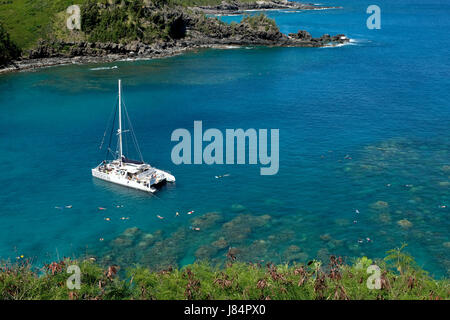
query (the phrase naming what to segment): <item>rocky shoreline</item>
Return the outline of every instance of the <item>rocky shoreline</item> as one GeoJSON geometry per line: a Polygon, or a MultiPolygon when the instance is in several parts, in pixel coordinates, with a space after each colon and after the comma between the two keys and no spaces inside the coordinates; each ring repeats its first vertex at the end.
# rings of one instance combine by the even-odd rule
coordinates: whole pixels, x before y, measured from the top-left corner
{"type": "Polygon", "coordinates": [[[300,31],[296,34],[285,35],[276,41],[260,39],[253,41],[243,40],[238,38],[230,39],[220,39],[200,36],[193,41],[177,41],[166,43],[158,43],[150,45],[135,41],[127,45],[111,43],[89,43],[85,42],[73,43],[67,43],[61,42],[53,43],[41,42],[35,49],[30,52],[29,58],[25,58],[17,60],[6,66],[0,69],[0,74],[4,73],[31,70],[60,65],[75,64],[105,63],[124,60],[140,60],[164,58],[174,56],[189,51],[205,48],[212,48],[225,49],[230,46],[256,46],[299,47],[322,47],[327,45],[331,46],[348,43],[349,39],[344,35],[335,35],[337,36],[324,35],[319,38],[312,38],[308,32],[304,31],[300,31]],[[71,47],[68,53],[63,53],[57,48],[67,46],[71,47]]]}
{"type": "Polygon", "coordinates": [[[341,7],[325,6],[313,4],[296,2],[285,0],[268,0],[266,1],[245,2],[233,1],[223,1],[220,5],[214,6],[201,6],[191,7],[192,10],[202,12],[206,14],[219,15],[226,15],[241,14],[247,11],[256,11],[279,10],[315,10],[334,9],[343,8],[341,7]]]}
{"type": "MultiPolygon", "coordinates": [[[[37,69],[39,68],[67,64],[104,63],[123,60],[135,60],[160,58],[172,56],[191,50],[203,48],[223,48],[229,46],[313,47],[320,47],[340,45],[350,41],[343,33],[333,36],[326,34],[316,38],[312,37],[309,32],[301,30],[296,33],[282,34],[274,21],[263,15],[247,16],[238,24],[227,24],[215,18],[208,18],[202,13],[196,13],[178,8],[164,8],[161,14],[176,36],[166,39],[159,39],[149,43],[141,39],[119,43],[107,42],[71,41],[56,39],[40,40],[36,46],[21,58],[0,69],[0,73],[37,69]]],[[[256,5],[277,5],[281,3],[291,6],[304,6],[306,5],[276,0],[269,2],[258,2],[245,4],[249,6],[256,5]]]]}
{"type": "MultiPolygon", "coordinates": [[[[15,61],[0,70],[0,74],[5,73],[23,71],[30,71],[42,68],[61,65],[80,64],[95,64],[115,62],[116,61],[154,59],[168,57],[177,55],[189,50],[194,50],[194,47],[183,47],[179,45],[147,51],[145,54],[136,54],[132,51],[123,50],[125,52],[107,52],[87,53],[85,49],[97,46],[97,44],[85,43],[78,43],[73,45],[74,49],[79,51],[79,54],[68,56],[61,56],[57,54],[48,56],[43,55],[33,58],[28,58],[15,61]]],[[[108,44],[99,44],[102,46],[108,46],[108,44]]],[[[35,49],[40,50],[46,46],[35,49]]]]}

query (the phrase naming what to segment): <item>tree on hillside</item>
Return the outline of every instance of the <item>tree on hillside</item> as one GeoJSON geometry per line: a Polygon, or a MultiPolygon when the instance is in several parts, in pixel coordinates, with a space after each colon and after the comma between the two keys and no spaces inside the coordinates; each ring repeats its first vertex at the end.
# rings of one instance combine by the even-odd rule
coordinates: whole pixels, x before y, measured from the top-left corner
{"type": "Polygon", "coordinates": [[[6,65],[8,63],[13,60],[18,58],[21,54],[21,50],[17,46],[17,45],[12,42],[9,35],[6,30],[3,26],[1,22],[0,23],[0,66],[6,65]]]}
{"type": "Polygon", "coordinates": [[[87,3],[83,5],[81,15],[81,21],[82,31],[86,32],[90,32],[96,27],[99,22],[99,10],[96,1],[91,0],[87,2],[87,3]]]}

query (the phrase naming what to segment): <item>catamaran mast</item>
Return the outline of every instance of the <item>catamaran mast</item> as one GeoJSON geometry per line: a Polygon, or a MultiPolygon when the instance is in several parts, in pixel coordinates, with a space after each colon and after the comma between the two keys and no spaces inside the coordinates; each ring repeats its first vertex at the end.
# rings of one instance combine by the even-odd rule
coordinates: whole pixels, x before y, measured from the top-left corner
{"type": "Polygon", "coordinates": [[[119,137],[119,151],[120,163],[122,163],[123,152],[122,147],[122,121],[121,102],[121,81],[119,78],[118,82],[119,96],[119,106],[118,104],[119,112],[119,127],[118,131],[119,137]]]}

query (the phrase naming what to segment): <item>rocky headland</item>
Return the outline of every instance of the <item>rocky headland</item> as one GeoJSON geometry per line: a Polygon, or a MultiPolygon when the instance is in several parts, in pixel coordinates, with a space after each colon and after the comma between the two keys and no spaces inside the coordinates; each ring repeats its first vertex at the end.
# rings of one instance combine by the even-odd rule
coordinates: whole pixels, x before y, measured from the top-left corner
{"type": "MultiPolygon", "coordinates": [[[[0,73],[22,70],[26,70],[56,65],[78,63],[92,63],[109,62],[128,59],[148,59],[166,57],[201,48],[218,48],[232,46],[271,46],[314,47],[333,46],[349,42],[348,38],[342,34],[331,36],[327,34],[317,38],[312,37],[309,32],[301,30],[296,33],[282,34],[273,20],[268,18],[264,15],[245,16],[240,23],[227,24],[213,17],[208,17],[203,13],[181,7],[153,7],[149,6],[140,11],[138,17],[134,17],[138,29],[144,31],[129,38],[116,39],[116,41],[109,41],[104,35],[98,36],[98,26],[94,25],[97,29],[89,29],[82,31],[73,31],[68,35],[49,36],[48,39],[42,39],[30,50],[23,53],[21,58],[15,60],[0,69],[0,73]],[[147,36],[147,30],[152,30],[151,37],[147,36]],[[154,32],[156,22],[159,34],[154,32]],[[164,35],[159,31],[164,30],[164,35]],[[150,26],[148,21],[154,24],[150,26]]],[[[276,0],[269,2],[255,2],[253,5],[263,6],[272,6],[286,4],[292,6],[306,6],[276,0]]],[[[252,3],[245,3],[246,7],[251,7],[252,3]]]]}

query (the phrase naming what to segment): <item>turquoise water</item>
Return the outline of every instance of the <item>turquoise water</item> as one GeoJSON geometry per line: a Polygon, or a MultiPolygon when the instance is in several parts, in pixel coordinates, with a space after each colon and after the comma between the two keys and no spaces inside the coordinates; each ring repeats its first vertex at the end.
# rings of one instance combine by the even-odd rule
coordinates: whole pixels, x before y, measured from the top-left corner
{"type": "MultiPolygon", "coordinates": [[[[345,33],[355,41],[350,45],[336,48],[244,48],[224,50],[202,50],[162,60],[114,63],[105,65],[71,65],[0,76],[0,146],[2,161],[0,204],[0,257],[14,259],[21,254],[38,262],[88,253],[101,257],[103,261],[125,264],[141,263],[156,267],[172,264],[182,265],[203,257],[219,263],[224,261],[228,245],[238,248],[238,258],[242,260],[284,262],[300,261],[335,254],[350,258],[360,256],[383,257],[385,252],[406,242],[421,266],[437,276],[448,275],[450,268],[449,209],[450,155],[450,114],[449,3],[442,1],[377,1],[382,10],[382,30],[367,30],[365,9],[372,3],[363,1],[321,1],[344,6],[343,10],[286,13],[269,12],[285,33],[305,29],[314,35],[345,33]],[[280,172],[274,176],[259,176],[259,165],[216,166],[172,164],[170,134],[177,128],[193,129],[193,120],[202,120],[204,128],[280,128],[280,172]],[[156,167],[171,171],[177,178],[176,184],[167,186],[154,196],[94,180],[89,171],[105,156],[98,148],[115,100],[117,80],[123,78],[126,103],[145,159],[156,167]],[[202,227],[198,233],[188,228],[192,225],[202,227]],[[112,65],[118,69],[91,70],[112,65]],[[230,174],[220,180],[214,176],[230,174]],[[56,209],[71,204],[71,209],[56,209]],[[193,216],[185,213],[195,209],[193,216]]],[[[238,21],[241,17],[221,17],[227,21],[238,21]]]]}

